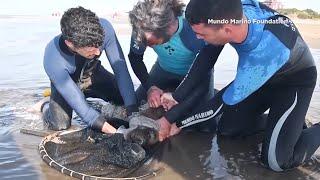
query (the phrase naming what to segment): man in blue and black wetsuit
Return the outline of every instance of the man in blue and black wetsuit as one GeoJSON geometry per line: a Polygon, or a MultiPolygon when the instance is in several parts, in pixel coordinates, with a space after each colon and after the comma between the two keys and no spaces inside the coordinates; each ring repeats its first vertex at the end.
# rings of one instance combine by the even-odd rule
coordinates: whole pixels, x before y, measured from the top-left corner
{"type": "Polygon", "coordinates": [[[50,129],[56,130],[60,130],[69,128],[71,124],[72,113],[73,109],[91,128],[107,133],[113,133],[117,130],[106,122],[105,117],[89,106],[85,99],[87,97],[93,97],[112,102],[119,105],[124,104],[128,115],[138,110],[133,84],[126,65],[125,59],[114,30],[111,24],[105,19],[99,19],[92,11],[79,7],[77,8],[72,8],[65,12],[60,21],[62,34],[57,36],[50,41],[45,49],[44,60],[44,68],[51,82],[51,94],[49,106],[44,105],[44,119],[50,129]],[[115,74],[113,74],[104,69],[98,59],[102,53],[104,50],[115,74]]]}
{"type": "MultiPolygon", "coordinates": [[[[213,67],[219,55],[215,50],[219,45],[221,51],[224,44],[229,43],[235,48],[239,56],[237,72],[235,79],[212,99],[196,108],[192,116],[175,122],[179,128],[183,128],[208,121],[212,121],[215,116],[222,115],[217,126],[219,134],[226,136],[240,136],[247,135],[254,130],[257,123],[257,117],[269,109],[261,154],[262,160],[269,168],[275,171],[283,171],[298,166],[311,157],[320,145],[320,127],[319,123],[308,128],[304,127],[305,118],[316,82],[317,72],[314,61],[309,49],[291,20],[266,6],[254,0],[197,0],[191,0],[186,9],[186,17],[199,38],[203,39],[210,44],[202,49],[186,78],[173,94],[163,94],[163,102],[167,108],[178,103],[195,87],[202,83],[202,79],[213,67]]],[[[169,133],[170,124],[162,127],[160,131],[161,140],[165,138],[169,133]]]]}
{"type": "MultiPolygon", "coordinates": [[[[133,29],[129,57],[132,68],[142,85],[136,90],[138,101],[147,99],[150,106],[154,108],[161,106],[160,98],[165,90],[175,90],[181,82],[187,73],[200,49],[204,48],[205,42],[197,38],[191,27],[184,17],[183,13],[183,9],[185,5],[178,0],[161,0],[157,1],[145,0],[137,3],[129,14],[130,19],[133,29]],[[158,57],[149,74],[143,61],[145,51],[147,46],[151,47],[156,53],[158,57]]],[[[202,80],[204,83],[193,90],[193,93],[189,94],[181,105],[170,110],[158,121],[166,120],[173,122],[179,119],[186,117],[194,106],[202,100],[207,100],[213,97],[213,72],[209,71],[202,80]]]]}

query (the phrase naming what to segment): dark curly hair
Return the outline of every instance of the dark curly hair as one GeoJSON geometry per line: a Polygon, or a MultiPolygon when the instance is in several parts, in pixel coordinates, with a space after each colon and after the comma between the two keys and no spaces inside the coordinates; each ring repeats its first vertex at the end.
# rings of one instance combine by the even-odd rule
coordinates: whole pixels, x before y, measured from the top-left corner
{"type": "MultiPolygon", "coordinates": [[[[218,20],[225,20],[223,19],[230,21],[231,19],[240,20],[242,19],[243,13],[242,5],[241,0],[190,0],[189,4],[187,5],[186,12],[185,14],[186,18],[191,25],[198,24],[202,23],[207,24],[209,19],[218,20]]],[[[216,27],[219,28],[223,26],[223,24],[215,24],[216,27]]]]}
{"type": "Polygon", "coordinates": [[[60,21],[60,24],[63,38],[73,43],[76,48],[87,47],[100,47],[103,43],[105,34],[103,29],[96,14],[91,11],[79,6],[79,7],[75,8],[71,8],[66,11],[63,15],[60,21]]]}
{"type": "Polygon", "coordinates": [[[144,0],[137,3],[134,7],[129,13],[130,22],[132,26],[133,30],[137,37],[137,41],[145,41],[144,32],[152,32],[159,38],[167,38],[167,30],[171,22],[173,17],[177,17],[183,15],[183,8],[186,6],[179,0],[144,0]]]}

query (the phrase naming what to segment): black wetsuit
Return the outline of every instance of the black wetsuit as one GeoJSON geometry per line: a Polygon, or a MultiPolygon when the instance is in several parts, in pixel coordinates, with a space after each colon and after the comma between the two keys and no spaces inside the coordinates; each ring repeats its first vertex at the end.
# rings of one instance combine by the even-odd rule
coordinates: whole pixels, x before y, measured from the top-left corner
{"type": "MultiPolygon", "coordinates": [[[[311,156],[316,151],[320,144],[320,125],[316,124],[309,128],[303,128],[305,118],[316,82],[317,73],[313,58],[306,44],[293,23],[287,18],[278,14],[264,5],[253,0],[243,1],[244,15],[250,20],[258,19],[275,20],[286,20],[281,24],[249,24],[249,31],[246,40],[240,44],[231,44],[237,51],[239,58],[237,73],[235,80],[225,87],[212,99],[196,108],[193,115],[176,123],[182,128],[198,124],[211,122],[214,127],[214,117],[221,115],[217,128],[219,134],[227,136],[241,136],[250,134],[256,127],[259,116],[269,109],[262,150],[262,161],[274,171],[281,171],[298,166],[311,156]]],[[[219,54],[215,51],[216,47],[209,45],[202,49],[186,78],[173,95],[174,99],[180,102],[194,87],[198,86],[205,74],[213,68],[219,54]]]]}

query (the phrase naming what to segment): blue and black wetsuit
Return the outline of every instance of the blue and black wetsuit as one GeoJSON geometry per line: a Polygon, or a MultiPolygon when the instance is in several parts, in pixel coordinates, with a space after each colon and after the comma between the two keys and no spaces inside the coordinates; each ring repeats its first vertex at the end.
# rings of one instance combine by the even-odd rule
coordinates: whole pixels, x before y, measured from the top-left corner
{"type": "MultiPolygon", "coordinates": [[[[316,124],[309,128],[304,128],[305,118],[316,82],[317,73],[313,58],[307,46],[292,21],[264,5],[254,0],[245,0],[243,4],[244,15],[251,21],[246,39],[242,44],[231,44],[236,50],[239,56],[237,72],[235,79],[212,99],[196,108],[193,115],[176,123],[182,128],[203,123],[212,122],[217,115],[222,115],[217,127],[220,134],[230,136],[238,136],[247,135],[253,131],[259,123],[257,119],[267,110],[269,110],[262,150],[262,161],[274,171],[281,171],[298,166],[311,156],[316,151],[320,144],[320,125],[316,124]],[[252,23],[258,20],[277,20],[285,23],[279,24],[266,24],[252,23]]],[[[185,80],[176,90],[173,96],[178,102],[200,82],[205,73],[211,71],[219,55],[215,50],[215,46],[207,45],[200,52],[185,80]]]]}
{"type": "Polygon", "coordinates": [[[71,119],[73,109],[89,126],[100,130],[104,122],[99,118],[99,113],[87,104],[85,97],[91,97],[100,98],[118,104],[124,104],[128,113],[138,110],[133,84],[126,65],[125,59],[114,30],[110,22],[104,19],[99,20],[106,34],[103,45],[101,48],[101,52],[104,50],[114,72],[114,75],[103,68],[97,57],[91,60],[85,58],[70,51],[64,42],[64,38],[60,35],[56,36],[46,47],[44,57],[44,67],[47,74],[50,79],[51,83],[52,94],[50,100],[49,108],[45,113],[45,119],[49,124],[50,128],[57,130],[66,129],[71,125],[71,119]]]}
{"type": "MultiPolygon", "coordinates": [[[[150,87],[154,85],[164,90],[175,90],[186,75],[199,51],[205,46],[205,41],[197,39],[189,24],[183,16],[179,16],[178,19],[179,24],[178,29],[168,42],[158,45],[152,46],[153,50],[157,53],[158,57],[149,74],[143,61],[143,56],[146,49],[146,45],[137,42],[133,34],[132,36],[129,58],[133,71],[141,82],[142,86],[139,87],[137,91],[137,96],[139,101],[146,99],[146,91],[148,91],[150,87]]],[[[186,116],[190,109],[198,103],[201,98],[209,98],[213,96],[211,89],[213,89],[213,74],[211,71],[206,74],[206,80],[204,84],[188,96],[188,101],[183,105],[174,108],[166,113],[165,116],[168,120],[173,122],[186,116]]]]}

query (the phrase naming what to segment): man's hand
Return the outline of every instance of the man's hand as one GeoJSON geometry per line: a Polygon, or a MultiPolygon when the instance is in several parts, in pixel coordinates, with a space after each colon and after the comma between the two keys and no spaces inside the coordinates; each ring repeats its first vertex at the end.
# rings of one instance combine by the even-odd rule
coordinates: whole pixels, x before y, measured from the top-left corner
{"type": "Polygon", "coordinates": [[[164,140],[168,137],[169,137],[170,133],[171,125],[168,120],[164,117],[163,117],[159,119],[158,118],[157,123],[158,123],[160,127],[159,134],[159,140],[160,142],[164,140]]]}
{"type": "Polygon", "coordinates": [[[159,108],[157,107],[161,106],[161,95],[163,94],[163,90],[162,90],[159,88],[155,86],[152,86],[148,91],[147,95],[148,97],[147,96],[149,106],[153,108],[159,108]]]}
{"type": "Polygon", "coordinates": [[[170,132],[170,136],[173,136],[179,134],[181,130],[182,129],[178,127],[177,128],[176,123],[173,123],[171,126],[170,132]]]}
{"type": "Polygon", "coordinates": [[[103,133],[112,134],[116,133],[117,130],[112,126],[110,124],[106,122],[103,124],[102,130],[101,130],[103,133]]]}
{"type": "Polygon", "coordinates": [[[172,93],[164,93],[163,95],[162,93],[161,99],[161,103],[164,108],[167,112],[169,110],[174,106],[178,104],[178,102],[172,97],[172,93]]]}

